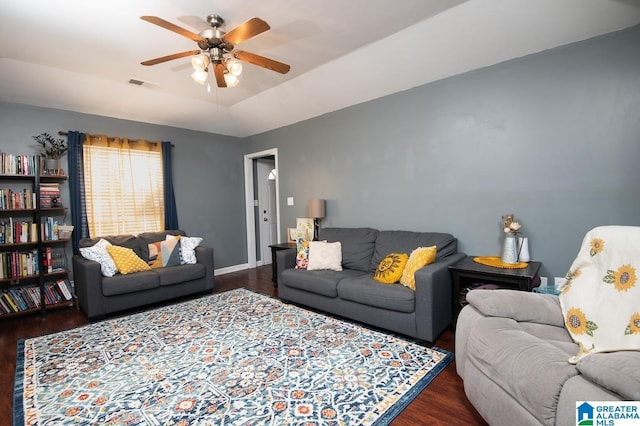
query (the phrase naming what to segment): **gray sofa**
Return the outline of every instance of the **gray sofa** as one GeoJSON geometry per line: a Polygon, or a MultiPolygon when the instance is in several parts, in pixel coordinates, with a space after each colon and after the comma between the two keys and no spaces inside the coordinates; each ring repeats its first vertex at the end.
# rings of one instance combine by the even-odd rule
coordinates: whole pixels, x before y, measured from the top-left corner
{"type": "Polygon", "coordinates": [[[576,401],[597,401],[640,400],[640,352],[626,351],[607,353],[595,353],[580,359],[576,365],[569,364],[567,360],[578,352],[578,347],[572,340],[565,327],[558,296],[509,290],[472,290],[467,295],[468,305],[463,308],[456,323],[455,350],[457,372],[464,382],[464,390],[469,400],[487,422],[493,426],[508,425],[576,425],[576,401]]]}
{"type": "MultiPolygon", "coordinates": [[[[214,288],[213,248],[198,245],[195,249],[197,263],[171,266],[123,275],[117,274],[112,277],[103,276],[99,263],[86,259],[80,254],[73,255],[72,259],[75,290],[80,307],[91,320],[98,319],[109,313],[137,307],[195,293],[210,291],[214,288]]],[[[182,229],[158,232],[149,232],[136,235],[119,235],[102,237],[114,245],[130,248],[145,261],[149,260],[148,244],[159,241],[165,240],[166,235],[186,235],[182,229]]],[[[80,240],[80,247],[90,247],[98,242],[99,238],[80,240]]]]}
{"type": "Polygon", "coordinates": [[[443,330],[452,323],[452,287],[448,267],[465,256],[457,251],[457,241],[452,235],[443,233],[426,233],[406,231],[380,231],[370,228],[322,228],[318,239],[330,242],[342,242],[342,271],[295,269],[296,249],[282,250],[277,253],[278,294],[281,299],[310,307],[377,327],[413,337],[419,340],[433,342],[443,330]],[[437,256],[435,261],[415,273],[416,292],[400,284],[381,284],[373,279],[373,275],[380,261],[390,253],[411,253],[416,247],[437,246],[437,256]]]}

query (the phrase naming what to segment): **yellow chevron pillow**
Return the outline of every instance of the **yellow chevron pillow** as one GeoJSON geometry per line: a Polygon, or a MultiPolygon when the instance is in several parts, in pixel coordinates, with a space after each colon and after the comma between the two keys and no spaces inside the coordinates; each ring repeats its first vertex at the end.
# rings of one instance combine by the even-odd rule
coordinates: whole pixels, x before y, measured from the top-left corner
{"type": "Polygon", "coordinates": [[[107,250],[112,258],[119,272],[124,275],[135,272],[145,271],[151,269],[149,265],[135,253],[132,249],[119,246],[111,245],[107,246],[107,250]]]}
{"type": "Polygon", "coordinates": [[[413,250],[409,257],[407,264],[405,267],[399,282],[405,286],[415,290],[415,272],[427,265],[434,262],[437,254],[437,248],[435,245],[430,247],[419,247],[413,250]]]}

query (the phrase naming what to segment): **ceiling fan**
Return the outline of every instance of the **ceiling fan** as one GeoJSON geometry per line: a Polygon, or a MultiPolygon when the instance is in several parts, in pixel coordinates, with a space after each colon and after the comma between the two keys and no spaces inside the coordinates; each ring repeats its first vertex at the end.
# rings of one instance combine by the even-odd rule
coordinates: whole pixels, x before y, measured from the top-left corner
{"type": "Polygon", "coordinates": [[[212,67],[218,87],[231,87],[237,85],[238,81],[237,77],[242,72],[242,65],[240,61],[250,63],[285,75],[290,69],[289,65],[252,53],[240,50],[235,50],[235,45],[254,37],[270,29],[269,25],[260,18],[253,18],[227,32],[219,29],[225,22],[220,16],[212,14],[207,17],[207,22],[211,27],[204,30],[197,34],[155,16],[141,16],[140,19],[174,32],[196,42],[200,50],[190,50],[161,57],[141,62],[142,65],[149,66],[185,57],[192,56],[192,64],[195,70],[191,77],[202,85],[207,81],[209,65],[212,67]]]}

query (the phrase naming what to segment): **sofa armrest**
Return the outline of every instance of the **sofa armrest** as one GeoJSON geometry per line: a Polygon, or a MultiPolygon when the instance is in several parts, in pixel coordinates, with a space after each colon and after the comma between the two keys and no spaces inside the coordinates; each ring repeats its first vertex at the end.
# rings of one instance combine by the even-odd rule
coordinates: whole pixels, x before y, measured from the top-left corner
{"type": "Polygon", "coordinates": [[[282,282],[280,278],[282,273],[285,269],[290,269],[296,267],[296,254],[297,250],[294,248],[288,248],[290,249],[278,250],[276,253],[276,260],[277,268],[276,273],[278,283],[282,282]]]}
{"type": "Polygon", "coordinates": [[[214,289],[214,251],[212,247],[202,246],[197,246],[195,249],[195,253],[197,262],[204,265],[206,269],[206,289],[214,289]]]}
{"type": "Polygon", "coordinates": [[[589,380],[608,390],[620,395],[623,399],[628,400],[636,401],[640,400],[640,352],[634,351],[620,351],[609,353],[594,353],[580,359],[577,364],[578,370],[589,380]]]}
{"type": "Polygon", "coordinates": [[[104,315],[102,284],[103,275],[102,275],[100,263],[86,259],[80,255],[76,254],[72,258],[74,285],[76,295],[80,306],[87,316],[91,319],[104,315]]]}
{"type": "Polygon", "coordinates": [[[452,287],[451,276],[448,268],[466,256],[462,252],[442,258],[431,264],[427,265],[415,273],[416,292],[415,297],[415,303],[417,338],[433,342],[443,330],[451,324],[453,315],[452,310],[452,287]]]}
{"type": "Polygon", "coordinates": [[[466,296],[467,302],[474,307],[481,313],[486,316],[511,318],[519,322],[529,322],[560,327],[564,327],[564,321],[558,297],[550,294],[542,294],[508,289],[490,290],[482,290],[478,289],[469,291],[466,296]]]}

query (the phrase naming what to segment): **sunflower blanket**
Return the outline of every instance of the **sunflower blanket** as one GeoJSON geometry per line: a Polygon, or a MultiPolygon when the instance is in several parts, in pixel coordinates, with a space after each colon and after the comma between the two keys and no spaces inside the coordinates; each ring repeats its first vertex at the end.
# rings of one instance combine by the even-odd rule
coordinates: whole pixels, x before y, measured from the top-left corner
{"type": "Polygon", "coordinates": [[[640,350],[640,285],[638,281],[638,273],[640,269],[640,227],[622,226],[601,226],[593,229],[586,234],[580,250],[560,288],[560,302],[566,326],[573,339],[580,347],[578,354],[570,358],[568,362],[575,363],[582,357],[594,352],[609,352],[621,350],[640,350]]]}

